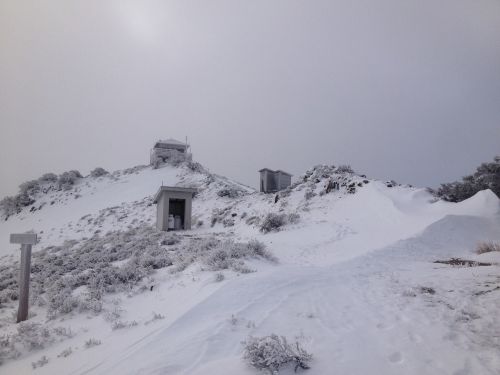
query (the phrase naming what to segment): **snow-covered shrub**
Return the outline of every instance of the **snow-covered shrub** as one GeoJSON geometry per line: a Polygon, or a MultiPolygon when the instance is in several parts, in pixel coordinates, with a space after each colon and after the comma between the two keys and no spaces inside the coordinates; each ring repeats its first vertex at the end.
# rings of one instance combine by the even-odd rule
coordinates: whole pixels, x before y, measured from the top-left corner
{"type": "Polygon", "coordinates": [[[47,173],[36,180],[32,180],[22,183],[19,187],[19,193],[16,195],[3,198],[0,202],[0,214],[7,220],[12,215],[19,213],[24,207],[29,206],[36,202],[37,195],[47,192],[57,180],[57,176],[52,173],[47,173]]]}
{"type": "Polygon", "coordinates": [[[45,366],[49,361],[49,360],[45,355],[40,358],[40,359],[35,362],[32,362],[32,368],[34,369],[45,366]]]}
{"type": "Polygon", "coordinates": [[[224,227],[231,227],[235,225],[235,220],[231,218],[225,218],[222,223],[224,227]]]}
{"type": "Polygon", "coordinates": [[[63,358],[67,357],[73,353],[72,349],[73,348],[69,347],[65,349],[59,354],[56,356],[59,358],[63,357],[63,358]]]}
{"type": "Polygon", "coordinates": [[[277,374],[284,367],[292,365],[297,372],[298,368],[305,369],[310,369],[309,364],[312,359],[312,355],[302,348],[298,341],[293,344],[289,344],[286,338],[272,333],[271,335],[262,337],[250,337],[243,343],[244,347],[244,358],[247,363],[259,370],[266,370],[273,374],[277,374]]]}
{"type": "Polygon", "coordinates": [[[84,347],[87,349],[100,345],[101,345],[101,340],[93,339],[95,338],[90,338],[89,340],[85,341],[84,347]]]}
{"type": "Polygon", "coordinates": [[[308,189],[308,191],[307,189],[304,195],[305,200],[309,200],[315,196],[316,195],[312,190],[308,189]]]}
{"type": "Polygon", "coordinates": [[[83,177],[78,170],[73,170],[62,173],[59,177],[57,183],[58,184],[58,188],[64,190],[70,190],[73,186],[77,180],[83,177]]]}
{"type": "Polygon", "coordinates": [[[149,320],[144,323],[146,325],[147,325],[158,320],[162,320],[165,319],[165,316],[159,313],[157,313],[153,312],[153,317],[149,320]]]}
{"type": "Polygon", "coordinates": [[[36,194],[36,193],[40,191],[40,182],[37,180],[32,180],[22,183],[19,187],[19,191],[21,195],[28,195],[32,196],[36,194]]]}
{"type": "Polygon", "coordinates": [[[91,171],[90,174],[91,177],[95,178],[107,175],[110,173],[104,169],[100,167],[97,167],[91,171]]]}
{"type": "Polygon", "coordinates": [[[46,183],[53,183],[57,182],[58,178],[58,177],[56,174],[52,173],[46,173],[39,178],[38,177],[38,181],[43,184],[46,183]]]}
{"type": "Polygon", "coordinates": [[[120,329],[133,327],[138,325],[137,321],[125,322],[118,320],[119,321],[114,321],[112,324],[112,330],[116,330],[120,329]]]}
{"type": "Polygon", "coordinates": [[[496,251],[496,252],[500,252],[500,243],[496,243],[491,241],[489,242],[479,242],[476,248],[476,252],[477,254],[481,254],[496,251]]]}
{"type": "MultiPolygon", "coordinates": [[[[139,291],[144,285],[148,277],[158,269],[169,268],[171,272],[179,272],[196,262],[214,271],[228,269],[242,273],[251,271],[244,263],[246,259],[257,258],[272,260],[272,256],[261,243],[254,241],[243,243],[228,241],[212,235],[197,237],[184,236],[160,231],[151,226],[143,225],[124,231],[109,232],[102,236],[97,235],[80,241],[67,241],[59,246],[50,246],[32,253],[31,286],[31,304],[46,305],[48,317],[52,319],[66,313],[89,311],[98,315],[103,309],[102,299],[108,293],[139,291]]],[[[18,299],[18,264],[12,263],[0,265],[0,309],[18,299]]]]}
{"type": "Polygon", "coordinates": [[[354,172],[350,165],[339,165],[341,166],[337,167],[336,172],[339,173],[343,174],[348,173],[354,173],[354,172]]]}
{"type": "Polygon", "coordinates": [[[257,240],[253,239],[248,242],[245,246],[246,248],[245,252],[246,256],[248,256],[254,258],[261,257],[268,260],[273,261],[277,260],[276,259],[267,249],[264,243],[261,242],[257,240]]]}
{"type": "Polygon", "coordinates": [[[36,201],[26,193],[22,193],[15,196],[10,196],[3,198],[0,202],[0,211],[2,211],[3,216],[6,220],[12,215],[19,213],[23,208],[32,204],[36,201]]]}
{"type": "Polygon", "coordinates": [[[163,245],[170,246],[180,243],[180,239],[178,235],[174,233],[175,234],[169,234],[169,236],[161,241],[162,246],[163,245]]]}
{"type": "Polygon", "coordinates": [[[242,193],[242,191],[235,188],[225,188],[218,191],[217,194],[220,197],[224,197],[235,198],[239,197],[242,193]]]}
{"type": "Polygon", "coordinates": [[[474,174],[463,177],[461,181],[454,181],[456,182],[442,184],[437,190],[430,189],[428,190],[443,200],[454,202],[459,202],[471,197],[481,190],[489,189],[494,192],[497,196],[500,196],[500,156],[496,156],[493,162],[483,163],[477,168],[474,174]]]}
{"type": "Polygon", "coordinates": [[[18,358],[21,354],[20,348],[24,348],[28,351],[32,351],[42,349],[51,344],[57,341],[62,341],[73,336],[71,330],[63,327],[57,327],[50,329],[40,323],[36,323],[29,321],[18,323],[17,328],[17,332],[7,335],[0,336],[0,366],[5,360],[18,358]]]}
{"type": "Polygon", "coordinates": [[[260,222],[260,217],[256,216],[252,216],[247,219],[246,219],[245,223],[248,225],[258,225],[260,222]]]}
{"type": "Polygon", "coordinates": [[[15,345],[15,341],[13,335],[4,335],[0,336],[0,365],[2,365],[5,361],[9,359],[13,359],[19,357],[21,354],[15,345]]]}
{"type": "Polygon", "coordinates": [[[261,225],[260,230],[264,233],[268,233],[272,231],[279,231],[281,227],[285,225],[287,223],[287,219],[285,214],[268,213],[261,225]]]}
{"type": "Polygon", "coordinates": [[[221,272],[219,272],[215,274],[215,282],[220,282],[224,280],[225,278],[224,274],[221,272]]]}
{"type": "Polygon", "coordinates": [[[288,223],[293,224],[294,224],[298,223],[300,219],[300,215],[297,213],[291,213],[287,215],[287,219],[288,223]]]}
{"type": "Polygon", "coordinates": [[[51,343],[55,340],[49,329],[45,327],[41,324],[28,321],[19,323],[17,327],[17,334],[16,341],[21,343],[24,347],[30,351],[38,349],[43,349],[46,345],[51,343]]]}
{"type": "Polygon", "coordinates": [[[246,244],[242,243],[237,243],[228,239],[228,241],[212,243],[206,246],[205,254],[203,262],[210,267],[210,269],[214,271],[228,269],[232,269],[241,272],[244,268],[242,262],[243,259],[254,258],[261,257],[268,260],[274,261],[274,257],[270,254],[262,243],[256,240],[253,240],[246,244]]]}
{"type": "Polygon", "coordinates": [[[205,169],[200,163],[191,161],[187,161],[186,160],[185,165],[190,171],[200,173],[207,173],[207,171],[205,169]]]}
{"type": "Polygon", "coordinates": [[[227,207],[223,208],[216,208],[212,210],[211,223],[211,227],[213,227],[216,223],[220,222],[223,223],[229,213],[231,208],[230,207],[227,207]]]}

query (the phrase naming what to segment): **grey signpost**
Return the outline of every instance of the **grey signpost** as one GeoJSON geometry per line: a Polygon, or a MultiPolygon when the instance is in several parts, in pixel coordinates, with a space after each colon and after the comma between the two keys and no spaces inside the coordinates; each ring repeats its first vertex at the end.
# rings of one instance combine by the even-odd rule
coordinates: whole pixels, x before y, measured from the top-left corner
{"type": "Polygon", "coordinates": [[[33,233],[26,233],[22,234],[10,234],[10,243],[21,244],[21,257],[20,268],[19,291],[19,304],[17,318],[17,323],[27,320],[28,316],[29,302],[29,286],[31,262],[31,255],[32,245],[36,244],[37,240],[37,235],[33,233]]]}

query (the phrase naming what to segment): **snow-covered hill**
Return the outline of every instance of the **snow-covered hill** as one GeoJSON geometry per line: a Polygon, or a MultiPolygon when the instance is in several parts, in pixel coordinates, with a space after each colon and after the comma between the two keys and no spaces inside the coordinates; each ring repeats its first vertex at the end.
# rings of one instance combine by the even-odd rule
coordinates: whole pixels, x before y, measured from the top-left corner
{"type": "Polygon", "coordinates": [[[46,189],[39,192],[34,203],[0,224],[0,286],[11,291],[19,249],[8,245],[8,233],[34,230],[42,236],[33,259],[33,317],[20,329],[12,322],[15,302],[5,296],[0,309],[0,329],[11,338],[0,341],[0,355],[6,358],[0,373],[79,374],[250,374],[259,373],[242,360],[243,342],[248,336],[283,335],[302,344],[314,357],[308,374],[497,374],[500,370],[500,324],[496,318],[500,305],[500,254],[473,254],[477,241],[500,240],[500,201],[490,190],[483,191],[461,204],[436,201],[426,190],[377,181],[329,166],[318,166],[305,173],[292,187],[277,194],[263,194],[228,179],[209,173],[198,164],[188,163],[177,166],[139,167],[102,176],[81,178],[70,190],[46,189]],[[152,198],[160,184],[198,187],[199,191],[193,202],[193,230],[173,235],[154,231],[155,211],[152,198]],[[457,258],[494,263],[483,267],[454,267],[433,261],[457,258]],[[103,280],[111,268],[120,282],[103,280]],[[95,287],[96,279],[104,284],[95,287]]]}

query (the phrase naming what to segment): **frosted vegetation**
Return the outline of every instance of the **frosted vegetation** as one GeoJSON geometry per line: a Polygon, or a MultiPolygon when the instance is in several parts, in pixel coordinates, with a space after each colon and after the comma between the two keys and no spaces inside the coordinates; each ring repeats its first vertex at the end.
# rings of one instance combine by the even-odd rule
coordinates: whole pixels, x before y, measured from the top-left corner
{"type": "MultiPolygon", "coordinates": [[[[59,246],[50,246],[33,253],[31,292],[32,304],[46,306],[49,318],[77,311],[101,312],[103,298],[106,294],[120,292],[138,292],[149,289],[144,280],[158,269],[167,268],[173,273],[180,272],[196,262],[204,269],[211,271],[230,270],[241,273],[253,272],[245,263],[247,259],[260,258],[274,262],[274,258],[261,242],[254,240],[244,243],[240,243],[213,235],[190,237],[158,231],[150,226],[144,225],[125,231],[114,231],[101,236],[97,234],[91,238],[80,241],[67,241],[59,246]]],[[[18,263],[8,265],[2,265],[0,269],[0,309],[10,302],[18,300],[18,263]]]]}
{"type": "MultiPolygon", "coordinates": [[[[10,216],[18,213],[25,207],[35,204],[39,196],[55,190],[62,191],[71,190],[78,180],[84,177],[76,170],[69,170],[71,171],[64,172],[58,176],[53,173],[47,173],[41,176],[40,178],[22,183],[19,187],[19,193],[14,196],[10,196],[3,198],[0,202],[0,217],[7,221],[10,216]]],[[[103,168],[96,168],[91,173],[92,177],[102,176],[108,173],[103,168]]]]}
{"type": "Polygon", "coordinates": [[[70,328],[58,327],[50,329],[42,324],[28,321],[17,324],[17,332],[7,335],[0,335],[0,366],[6,359],[11,359],[18,358],[24,350],[29,352],[42,349],[58,341],[63,341],[74,336],[70,328]]]}
{"type": "Polygon", "coordinates": [[[478,243],[476,250],[477,255],[478,254],[482,254],[492,252],[500,252],[500,243],[495,242],[491,241],[485,241],[487,242],[482,242],[478,243]]]}
{"type": "Polygon", "coordinates": [[[260,370],[266,370],[271,374],[278,374],[280,370],[288,366],[293,368],[296,373],[298,369],[309,369],[309,364],[312,359],[312,355],[308,352],[297,341],[291,345],[284,336],[279,336],[275,334],[262,337],[249,337],[244,343],[244,359],[252,366],[260,370]]]}
{"type": "Polygon", "coordinates": [[[298,222],[301,217],[296,213],[285,214],[269,213],[264,219],[260,227],[260,231],[264,233],[275,232],[281,230],[285,225],[290,224],[294,224],[298,222]]]}
{"type": "Polygon", "coordinates": [[[463,177],[461,181],[454,181],[456,182],[442,184],[436,191],[430,189],[436,196],[444,200],[454,202],[459,202],[471,197],[481,190],[489,189],[494,192],[497,196],[500,196],[500,156],[496,156],[493,162],[483,163],[479,166],[473,174],[463,177]]]}

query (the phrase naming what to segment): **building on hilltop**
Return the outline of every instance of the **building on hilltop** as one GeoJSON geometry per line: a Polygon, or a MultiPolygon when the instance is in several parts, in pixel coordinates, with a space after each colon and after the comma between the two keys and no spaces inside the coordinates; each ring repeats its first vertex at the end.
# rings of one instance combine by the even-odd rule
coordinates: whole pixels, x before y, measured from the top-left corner
{"type": "Polygon", "coordinates": [[[187,143],[187,139],[185,143],[184,143],[171,138],[166,140],[158,140],[154,145],[150,152],[150,164],[155,165],[160,162],[171,162],[192,161],[192,154],[188,152],[190,147],[187,143]]]}
{"type": "Polygon", "coordinates": [[[274,171],[268,168],[264,168],[259,171],[260,173],[260,191],[266,193],[271,193],[279,191],[285,189],[291,185],[291,179],[292,175],[286,172],[279,170],[274,171]]]}

